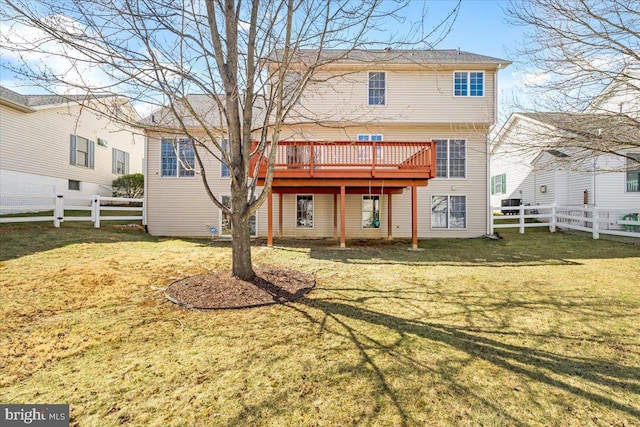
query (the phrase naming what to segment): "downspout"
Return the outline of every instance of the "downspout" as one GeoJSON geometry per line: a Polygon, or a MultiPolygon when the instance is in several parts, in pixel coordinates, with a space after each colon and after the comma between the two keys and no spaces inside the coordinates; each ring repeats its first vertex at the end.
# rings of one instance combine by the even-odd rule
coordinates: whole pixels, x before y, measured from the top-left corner
{"type": "Polygon", "coordinates": [[[494,94],[493,123],[489,126],[486,145],[486,179],[485,183],[486,195],[486,229],[488,235],[493,235],[494,232],[493,227],[493,212],[491,204],[491,189],[490,191],[491,173],[490,159],[491,149],[491,135],[496,126],[498,105],[497,99],[498,77],[498,71],[503,65],[499,64],[494,73],[494,94]]]}
{"type": "Polygon", "coordinates": [[[592,186],[593,200],[593,205],[597,207],[596,188],[596,173],[597,161],[598,157],[596,156],[593,160],[592,186]]]}
{"type": "Polygon", "coordinates": [[[145,131],[144,140],[144,148],[143,169],[144,179],[143,209],[143,219],[142,224],[146,233],[148,233],[147,221],[148,205],[148,184],[149,180],[148,169],[148,137],[145,131]]]}

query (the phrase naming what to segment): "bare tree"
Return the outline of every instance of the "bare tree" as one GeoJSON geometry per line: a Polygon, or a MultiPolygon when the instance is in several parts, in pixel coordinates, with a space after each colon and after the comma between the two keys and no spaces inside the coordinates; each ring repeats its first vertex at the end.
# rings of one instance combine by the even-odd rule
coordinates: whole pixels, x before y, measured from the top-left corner
{"type": "MultiPolygon", "coordinates": [[[[230,218],[233,242],[233,275],[247,281],[254,276],[250,247],[250,218],[265,201],[271,186],[274,160],[281,127],[307,85],[322,66],[339,60],[356,49],[406,46],[431,47],[446,35],[457,14],[459,2],[442,21],[426,29],[425,15],[411,22],[403,14],[409,0],[384,1],[380,0],[201,0],[86,0],[60,1],[2,0],[2,18],[13,26],[3,33],[0,47],[14,56],[11,69],[23,78],[50,88],[71,87],[89,95],[122,94],[133,100],[163,107],[161,121],[153,117],[141,124],[150,129],[187,137],[195,150],[196,165],[183,165],[196,169],[213,204],[230,218]],[[207,173],[205,156],[227,164],[230,170],[231,204],[227,206],[213,193],[207,173]],[[269,165],[263,189],[256,189],[257,166],[265,159],[269,165]],[[384,27],[391,21],[405,22],[404,34],[387,34],[384,27]],[[339,55],[324,55],[327,49],[341,48],[339,55]],[[64,58],[65,68],[55,67],[64,58]],[[228,139],[228,149],[221,144],[223,139],[228,139]],[[298,76],[291,81],[291,70],[298,76]],[[273,149],[267,150],[268,141],[273,149]]],[[[127,116],[113,112],[112,117],[117,120],[129,120],[127,116]]],[[[103,115],[112,112],[110,108],[100,108],[103,115]]]]}
{"type": "Polygon", "coordinates": [[[533,102],[532,113],[553,112],[559,114],[536,117],[553,127],[538,127],[546,132],[527,138],[529,146],[519,146],[521,150],[540,149],[533,141],[543,141],[546,148],[570,149],[575,155],[584,157],[611,154],[635,161],[635,157],[627,154],[640,146],[640,48],[640,8],[637,0],[511,0],[506,12],[512,24],[526,26],[525,40],[517,52],[514,63],[524,73],[533,76],[525,82],[529,97],[533,102]]]}

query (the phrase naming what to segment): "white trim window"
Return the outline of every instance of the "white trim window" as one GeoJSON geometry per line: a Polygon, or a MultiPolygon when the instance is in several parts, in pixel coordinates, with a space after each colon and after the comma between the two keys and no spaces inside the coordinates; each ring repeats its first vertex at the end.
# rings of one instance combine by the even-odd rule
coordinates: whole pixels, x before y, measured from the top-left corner
{"type": "Polygon", "coordinates": [[[462,139],[442,139],[436,140],[436,178],[466,178],[466,140],[462,139]]]}
{"type": "Polygon", "coordinates": [[[455,71],[453,75],[454,85],[454,97],[484,97],[484,71],[455,71]]]}
{"type": "Polygon", "coordinates": [[[95,159],[95,142],[83,137],[72,134],[70,136],[70,164],[73,165],[94,169],[95,159]]]}
{"type": "Polygon", "coordinates": [[[112,148],[112,173],[118,175],[125,175],[129,174],[129,153],[123,151],[115,148],[112,148]]]}
{"type": "Polygon", "coordinates": [[[368,105],[375,105],[382,106],[386,105],[386,72],[368,72],[368,105]]]}
{"type": "MultiPolygon", "coordinates": [[[[219,210],[220,214],[219,222],[220,224],[219,237],[231,237],[232,235],[231,221],[229,215],[225,213],[221,210],[219,210]]],[[[257,236],[257,217],[255,213],[249,217],[250,236],[255,237],[257,236]]],[[[220,200],[222,204],[226,207],[230,208],[231,204],[231,195],[221,195],[220,200]]]]}
{"type": "MultiPolygon", "coordinates": [[[[229,178],[230,176],[230,170],[223,157],[221,157],[221,162],[220,177],[223,178],[229,178]]],[[[226,138],[221,140],[221,146],[222,150],[228,154],[229,154],[229,147],[228,138],[227,140],[226,138]]]]}
{"type": "Polygon", "coordinates": [[[185,138],[176,139],[170,138],[164,138],[161,142],[161,177],[195,177],[195,155],[192,143],[189,139],[185,138]]]}
{"type": "Polygon", "coordinates": [[[380,195],[362,195],[362,229],[376,228],[380,228],[380,195]]]}
{"type": "Polygon", "coordinates": [[[296,195],[296,228],[307,228],[311,229],[314,228],[314,199],[313,195],[296,195]]]}
{"type": "Polygon", "coordinates": [[[491,177],[491,193],[492,195],[499,194],[506,194],[506,174],[499,174],[501,175],[496,175],[491,177]]]}
{"type": "Polygon", "coordinates": [[[640,162],[640,153],[628,153],[627,155],[626,164],[627,168],[626,173],[626,192],[640,192],[640,164],[637,162],[640,162]]]}
{"type": "Polygon", "coordinates": [[[432,196],[431,219],[431,227],[434,229],[466,229],[466,196],[438,195],[432,196]]]}
{"type": "MultiPolygon", "coordinates": [[[[367,145],[358,147],[358,151],[357,155],[358,161],[370,163],[371,162],[372,156],[372,146],[367,145]]],[[[379,142],[383,141],[383,134],[358,134],[356,139],[360,142],[379,142]]],[[[383,152],[381,144],[376,147],[377,156],[376,154],[376,162],[380,163],[383,157],[382,154],[383,152]]]]}

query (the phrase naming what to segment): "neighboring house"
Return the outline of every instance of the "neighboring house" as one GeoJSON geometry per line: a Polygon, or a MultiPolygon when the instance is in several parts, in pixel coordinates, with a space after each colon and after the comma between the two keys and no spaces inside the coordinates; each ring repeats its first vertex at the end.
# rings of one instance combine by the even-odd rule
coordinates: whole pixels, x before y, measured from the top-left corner
{"type": "Polygon", "coordinates": [[[640,119],[640,66],[636,65],[627,66],[627,67],[606,86],[598,96],[593,99],[589,106],[585,109],[585,113],[599,113],[624,114],[633,118],[640,119]]]}
{"type": "MultiPolygon", "coordinates": [[[[341,60],[322,67],[281,130],[273,187],[273,199],[260,208],[254,222],[254,234],[303,238],[340,237],[343,245],[346,238],[391,238],[478,237],[488,233],[488,133],[496,118],[496,90],[498,73],[509,61],[455,50],[371,51],[328,51],[323,54],[341,56],[341,60]]],[[[189,140],[175,136],[175,120],[165,108],[147,119],[147,220],[149,232],[154,235],[209,236],[213,226],[217,237],[230,235],[228,222],[207,196],[199,175],[183,166],[196,163],[189,140]]],[[[210,156],[203,160],[208,178],[215,177],[213,191],[226,203],[229,195],[229,170],[210,156]]],[[[219,133],[224,145],[224,132],[212,101],[203,95],[192,95],[188,98],[199,110],[208,112],[207,122],[219,133]]],[[[257,178],[261,183],[265,175],[264,167],[257,178]]]]}
{"type": "Polygon", "coordinates": [[[640,210],[640,188],[639,183],[640,165],[632,159],[640,159],[640,146],[634,141],[640,141],[640,136],[636,134],[636,124],[628,116],[602,113],[513,113],[497,134],[492,145],[491,160],[491,206],[501,206],[502,200],[511,199],[521,200],[522,204],[594,205],[607,209],[623,209],[640,210]],[[619,132],[615,139],[629,141],[631,145],[616,147],[617,152],[622,155],[599,152],[595,150],[607,132],[619,132]],[[566,142],[566,148],[560,148],[558,141],[566,142]]]}
{"type": "MultiPolygon", "coordinates": [[[[0,86],[0,195],[59,194],[68,196],[111,195],[111,182],[126,173],[143,173],[144,137],[133,130],[114,123],[105,116],[80,105],[86,99],[80,96],[34,95],[22,95],[0,86]]],[[[109,108],[117,108],[119,113],[135,117],[135,113],[128,102],[122,98],[114,97],[109,102],[109,108]]],[[[107,100],[101,99],[101,105],[107,100]]]]}

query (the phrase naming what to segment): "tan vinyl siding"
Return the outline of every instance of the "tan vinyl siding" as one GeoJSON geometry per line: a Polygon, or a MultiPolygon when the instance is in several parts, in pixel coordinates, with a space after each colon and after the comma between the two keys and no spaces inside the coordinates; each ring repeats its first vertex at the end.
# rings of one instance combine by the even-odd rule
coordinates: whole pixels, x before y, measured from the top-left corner
{"type": "MultiPolygon", "coordinates": [[[[455,97],[453,93],[453,70],[439,71],[422,70],[418,71],[403,70],[395,71],[386,71],[386,105],[368,106],[368,71],[364,70],[332,78],[328,72],[320,73],[317,77],[321,82],[310,85],[304,94],[301,102],[302,108],[291,117],[293,121],[306,119],[331,122],[344,122],[350,119],[358,122],[411,123],[494,123],[494,102],[495,70],[484,70],[484,97],[455,97]]],[[[462,65],[459,70],[469,70],[462,65]]]]}
{"type": "MultiPolygon", "coordinates": [[[[342,129],[333,129],[310,127],[283,130],[283,137],[288,138],[292,136],[330,140],[355,138],[358,133],[382,133],[385,140],[421,141],[435,139],[467,139],[467,177],[462,179],[432,179],[429,186],[418,188],[419,237],[477,237],[486,233],[486,129],[452,129],[448,127],[410,126],[395,126],[381,127],[373,126],[342,129]],[[467,195],[467,228],[463,230],[431,230],[431,195],[467,195]]],[[[151,136],[148,140],[148,221],[150,233],[156,235],[195,236],[210,236],[210,225],[220,229],[219,211],[208,198],[200,178],[160,178],[160,139],[151,136]]],[[[303,238],[333,237],[333,194],[314,194],[314,229],[296,228],[296,213],[295,194],[284,194],[283,199],[283,231],[285,236],[303,238]]],[[[363,229],[361,225],[362,196],[348,194],[346,201],[346,238],[383,238],[387,236],[387,196],[381,199],[381,224],[379,229],[363,229]]],[[[406,189],[402,195],[393,195],[393,237],[411,237],[410,190],[406,189]]],[[[207,170],[215,195],[229,194],[229,179],[220,179],[220,164],[212,158],[207,161],[207,170]]],[[[258,227],[260,236],[267,236],[267,207],[265,203],[258,212],[258,227]]],[[[278,194],[273,194],[273,235],[278,236],[278,194]]],[[[312,194],[301,187],[299,194],[312,194]]]]}
{"type": "Polygon", "coordinates": [[[125,130],[88,110],[81,111],[79,106],[64,106],[56,108],[49,108],[30,113],[25,113],[0,105],[0,168],[13,171],[100,184],[107,186],[117,177],[112,171],[112,147],[129,153],[130,157],[129,163],[130,173],[142,172],[142,161],[144,154],[144,137],[125,130]],[[95,164],[94,169],[74,165],[70,165],[70,134],[75,134],[96,142],[95,147],[95,164]],[[107,140],[108,147],[97,146],[98,137],[107,140]]]}

